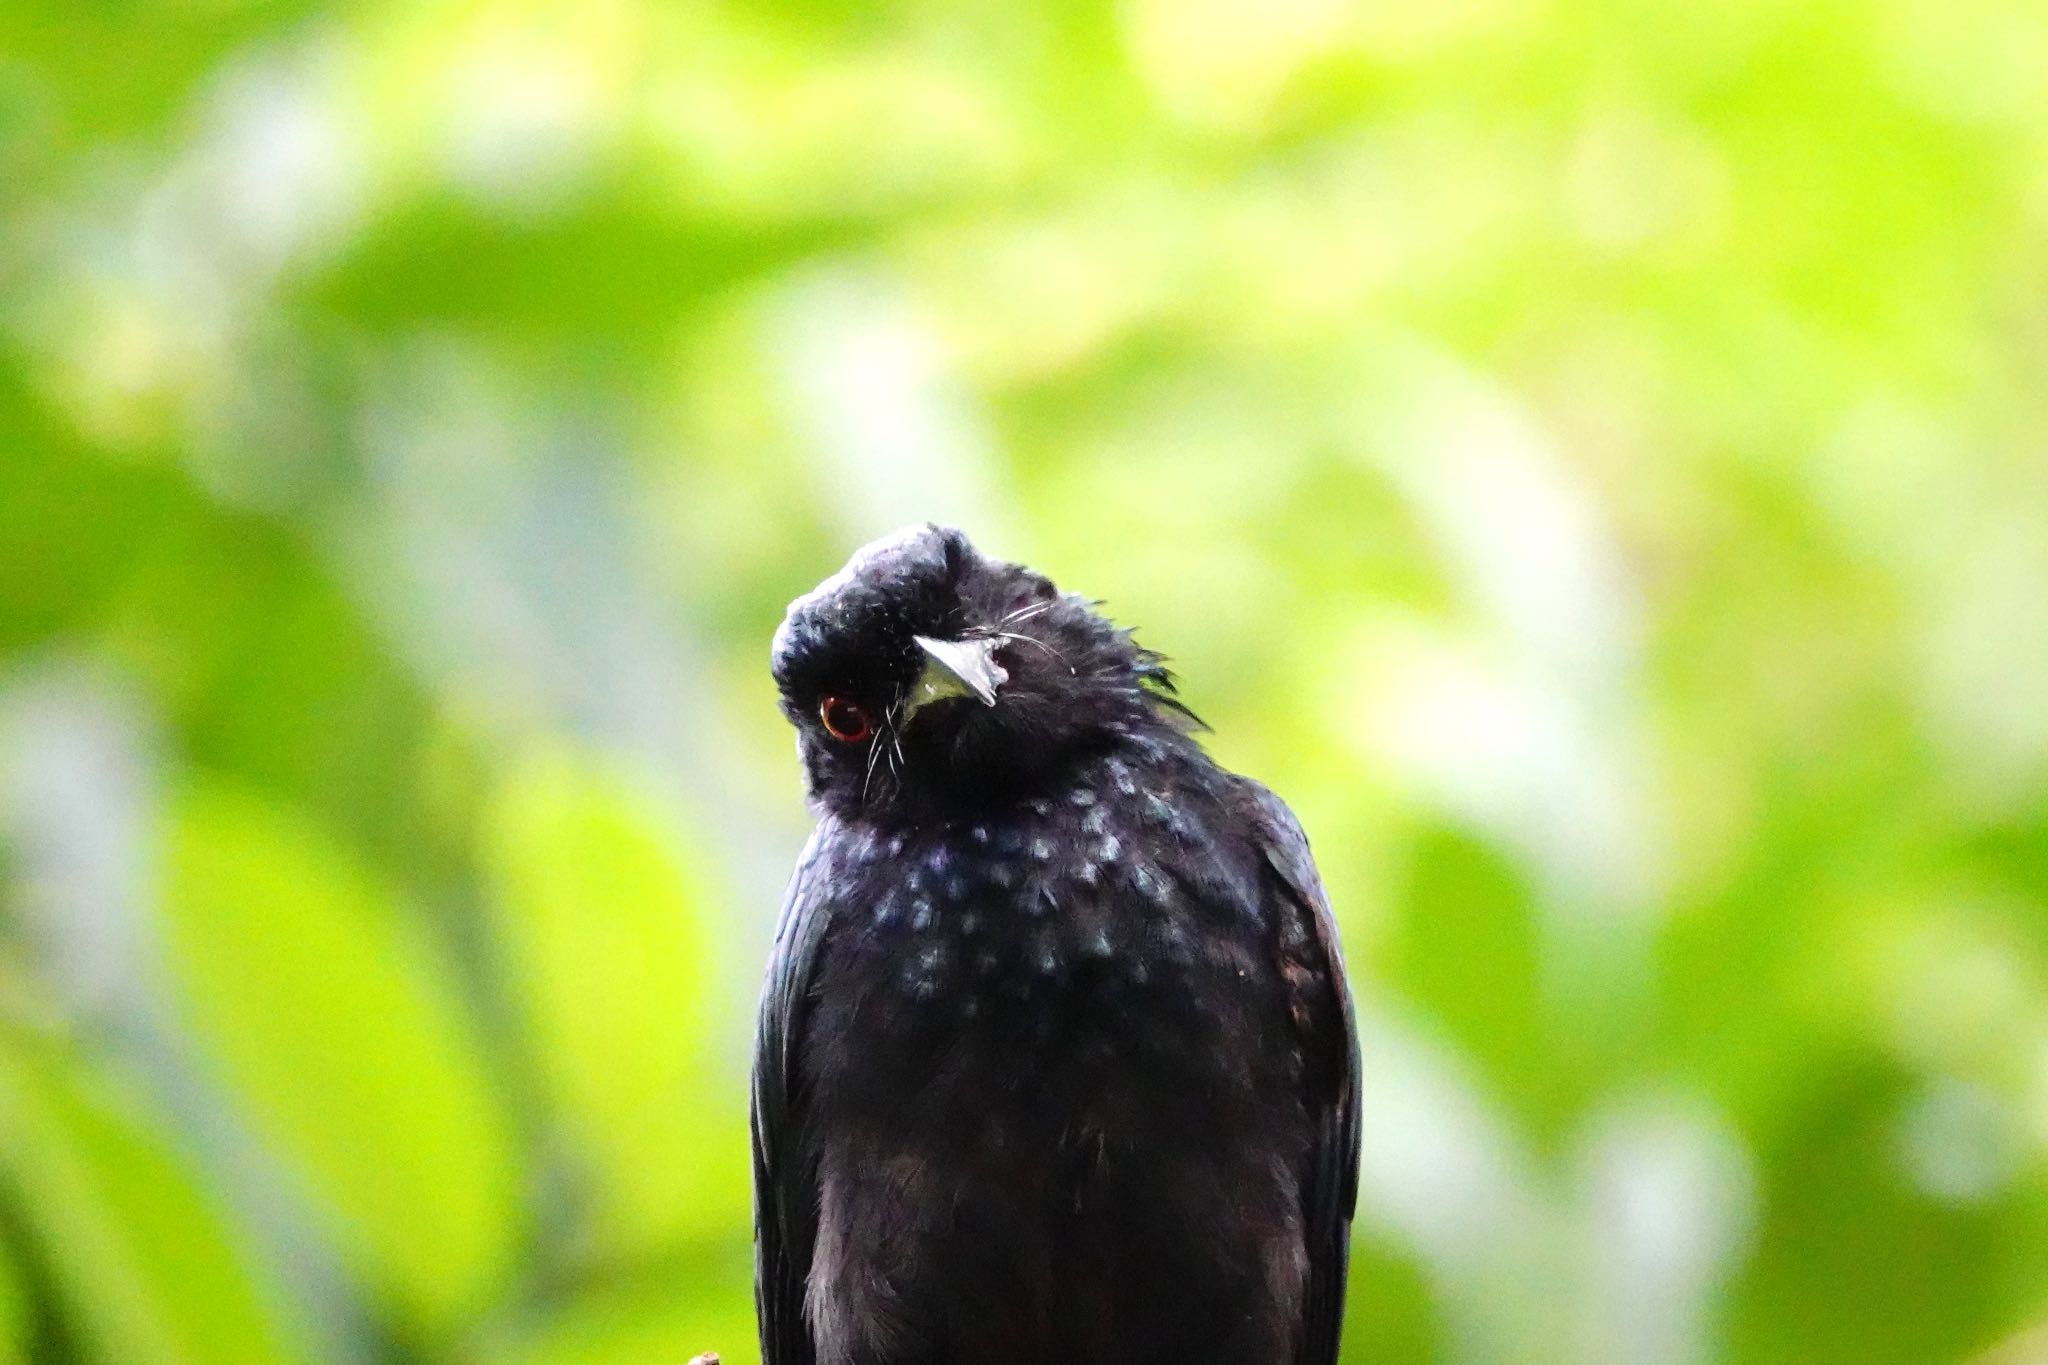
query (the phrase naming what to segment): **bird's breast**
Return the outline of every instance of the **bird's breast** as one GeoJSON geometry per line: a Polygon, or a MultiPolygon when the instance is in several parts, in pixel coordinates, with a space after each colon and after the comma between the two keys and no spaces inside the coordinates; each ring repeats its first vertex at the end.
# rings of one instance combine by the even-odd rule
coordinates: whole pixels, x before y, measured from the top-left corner
{"type": "Polygon", "coordinates": [[[812,1055],[816,1083],[851,1102],[940,1111],[1016,1102],[1060,1113],[1150,1094],[1215,1096],[1252,1083],[1279,1002],[1265,955],[1254,879],[1186,797],[1143,785],[1131,770],[1113,760],[1073,790],[982,819],[915,834],[865,833],[853,853],[866,875],[846,878],[817,985],[812,1055]]]}

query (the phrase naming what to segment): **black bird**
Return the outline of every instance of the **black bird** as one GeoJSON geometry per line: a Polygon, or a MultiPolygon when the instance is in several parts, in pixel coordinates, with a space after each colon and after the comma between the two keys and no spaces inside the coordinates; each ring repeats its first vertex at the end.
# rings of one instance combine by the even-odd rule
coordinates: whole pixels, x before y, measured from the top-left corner
{"type": "Polygon", "coordinates": [[[1336,1360],[1356,1178],[1358,1058],[1336,931],[1303,833],[1279,798],[1210,761],[1159,657],[1031,569],[981,556],[958,530],[921,525],[862,548],[842,571],[793,603],[773,643],[773,670],[819,822],[790,883],[769,965],[757,1040],[753,1100],[758,1308],[766,1365],[1327,1365],[1336,1360]]]}

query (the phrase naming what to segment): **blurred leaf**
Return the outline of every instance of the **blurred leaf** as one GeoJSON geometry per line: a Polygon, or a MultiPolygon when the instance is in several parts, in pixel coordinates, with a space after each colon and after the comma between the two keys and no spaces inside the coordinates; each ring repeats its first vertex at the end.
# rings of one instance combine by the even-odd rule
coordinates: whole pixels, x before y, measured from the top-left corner
{"type": "Polygon", "coordinates": [[[391,897],[317,830],[222,783],[193,787],[175,806],[164,922],[172,969],[193,1025],[259,1126],[339,1219],[341,1240],[381,1291],[428,1330],[448,1330],[481,1307],[510,1272],[518,1226],[514,1152],[456,983],[391,897]]]}
{"type": "Polygon", "coordinates": [[[1901,1122],[1909,1096],[1907,1078],[1866,1058],[1844,1059],[1800,1105],[1797,1131],[1772,1168],[1765,1226],[1731,1303],[1739,1358],[1761,1362],[1801,1362],[1838,1359],[1873,1363],[1953,1359],[1990,1343],[2014,1303],[2037,1303],[2043,1280],[2038,1256],[2042,1221],[1998,1200],[1939,1200],[1916,1186],[1906,1165],[1901,1122]]]}
{"type": "Polygon", "coordinates": [[[25,1292],[17,1277],[16,1268],[9,1257],[0,1254],[0,1365],[17,1365],[28,1360],[30,1327],[29,1318],[30,1305],[25,1292]]]}
{"type": "MultiPolygon", "coordinates": [[[[22,1216],[42,1248],[63,1301],[61,1312],[94,1359],[112,1365],[237,1365],[284,1360],[290,1357],[259,1275],[188,1167],[122,1100],[56,1050],[0,1032],[0,1163],[22,1216]]],[[[7,1323],[20,1321],[9,1288],[0,1297],[0,1342],[15,1338],[7,1323]]]]}
{"type": "Polygon", "coordinates": [[[1346,1310],[1346,1333],[1351,1340],[1372,1342],[1372,1357],[1384,1360],[1443,1360],[1447,1356],[1442,1309],[1421,1266],[1414,1259],[1383,1243],[1373,1231],[1363,1231],[1354,1236],[1346,1310]]]}
{"type": "Polygon", "coordinates": [[[649,205],[631,197],[597,201],[570,218],[539,225],[513,224],[458,203],[423,203],[363,241],[337,276],[309,284],[307,305],[326,315],[342,314],[363,327],[402,334],[423,324],[458,321],[494,337],[529,339],[538,331],[556,348],[573,336],[603,339],[607,365],[619,366],[626,346],[660,346],[670,319],[706,298],[854,238],[856,228],[826,225],[792,229],[738,228],[649,211],[649,205]]]}
{"type": "Polygon", "coordinates": [[[1552,1123],[1569,1098],[1551,1088],[1558,1077],[1542,1064],[1547,1027],[1538,993],[1541,980],[1536,908],[1521,868],[1477,838],[1441,824],[1419,829],[1408,869],[1414,883],[1405,896],[1413,904],[1455,906],[1457,912],[1439,917],[1406,916],[1386,949],[1385,973],[1465,1055],[1480,1064],[1495,1093],[1512,1100],[1528,1118],[1552,1123]]]}
{"type": "Polygon", "coordinates": [[[102,616],[110,600],[144,561],[191,516],[197,502],[175,474],[149,462],[110,463],[84,450],[60,413],[21,382],[21,377],[0,365],[0,449],[37,452],[37,458],[0,459],[0,538],[22,568],[0,579],[0,652],[28,648],[102,616]]]}
{"type": "Polygon", "coordinates": [[[759,1359],[751,1296],[751,1257],[745,1241],[715,1243],[710,1254],[687,1257],[651,1273],[588,1291],[551,1307],[527,1332],[515,1332],[480,1352],[480,1365],[683,1365],[701,1352],[717,1352],[723,1365],[749,1365],[759,1359]]]}
{"type": "Polygon", "coordinates": [[[707,887],[671,813],[615,775],[561,752],[530,760],[504,785],[489,814],[487,858],[500,932],[552,1106],[595,1188],[596,1237],[607,1250],[644,1251],[679,1236],[719,1232],[745,1216],[743,1089],[711,1053],[723,1002],[707,887]]]}

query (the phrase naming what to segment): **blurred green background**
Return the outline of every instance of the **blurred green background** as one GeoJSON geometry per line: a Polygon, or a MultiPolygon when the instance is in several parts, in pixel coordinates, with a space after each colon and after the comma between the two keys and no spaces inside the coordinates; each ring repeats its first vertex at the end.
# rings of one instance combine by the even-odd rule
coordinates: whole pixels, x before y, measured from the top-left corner
{"type": "Polygon", "coordinates": [[[1366,1152],[1347,1362],[2048,1361],[2048,10],[2028,0],[1744,0],[1693,7],[1592,0],[1175,0],[367,3],[0,3],[0,1360],[668,1365],[706,1348],[753,1360],[743,1091],[754,988],[783,878],[808,822],[764,662],[781,607],[874,533],[936,516],[1094,596],[1174,658],[1220,757],[1285,792],[1311,832],[1346,928],[1366,1041],[1366,1152]]]}

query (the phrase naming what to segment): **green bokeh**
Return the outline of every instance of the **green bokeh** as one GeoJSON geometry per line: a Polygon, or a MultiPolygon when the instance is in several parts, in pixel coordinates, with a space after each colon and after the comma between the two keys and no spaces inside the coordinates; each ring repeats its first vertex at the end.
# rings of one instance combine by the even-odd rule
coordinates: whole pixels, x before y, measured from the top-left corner
{"type": "Polygon", "coordinates": [[[2048,1347],[2048,103],[2048,10],[2021,0],[1747,0],[1689,8],[1576,0],[1160,0],[1042,3],[0,4],[0,1361],[677,1365],[700,1349],[753,1359],[744,1095],[754,981],[806,813],[764,662],[781,607],[875,533],[937,517],[1093,596],[1171,656],[1221,758],[1286,793],[1309,829],[1345,925],[1366,1039],[1366,1161],[1346,1360],[1567,1363],[2036,1361],[2048,1347]]]}

